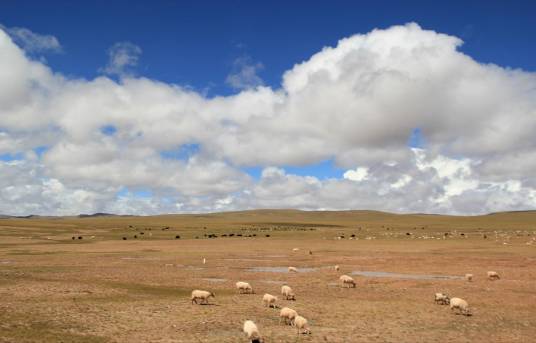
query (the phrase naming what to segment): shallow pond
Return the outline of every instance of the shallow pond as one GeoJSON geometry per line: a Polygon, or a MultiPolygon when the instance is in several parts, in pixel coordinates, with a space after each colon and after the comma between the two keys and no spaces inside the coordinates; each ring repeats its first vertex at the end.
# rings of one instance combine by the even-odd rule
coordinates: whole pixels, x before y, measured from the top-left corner
{"type": "Polygon", "coordinates": [[[261,282],[268,284],[279,284],[277,285],[289,284],[285,281],[271,280],[261,280],[261,282]]]}
{"type": "MultiPolygon", "coordinates": [[[[251,272],[264,272],[283,273],[289,273],[288,268],[289,267],[254,267],[246,269],[251,272]]],[[[307,267],[302,267],[300,268],[296,268],[299,273],[303,273],[317,271],[318,269],[319,268],[307,267]]]]}
{"type": "Polygon", "coordinates": [[[463,276],[440,275],[424,274],[415,274],[397,273],[377,271],[353,271],[350,275],[358,275],[368,277],[381,277],[396,278],[405,279],[428,280],[452,280],[463,279],[463,276]]]}
{"type": "Polygon", "coordinates": [[[200,279],[205,281],[212,282],[224,282],[228,281],[228,279],[222,278],[202,278],[200,279]]]}

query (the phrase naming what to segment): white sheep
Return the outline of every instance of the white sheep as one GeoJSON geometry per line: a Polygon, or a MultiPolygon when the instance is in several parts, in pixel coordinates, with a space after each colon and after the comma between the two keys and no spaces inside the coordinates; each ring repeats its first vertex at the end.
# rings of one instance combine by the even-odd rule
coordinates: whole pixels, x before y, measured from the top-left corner
{"type": "Polygon", "coordinates": [[[473,280],[473,274],[465,274],[465,279],[470,282],[473,280]]]}
{"type": "Polygon", "coordinates": [[[298,272],[297,268],[291,266],[289,267],[288,268],[288,272],[293,272],[297,273],[298,272]]]}
{"type": "Polygon", "coordinates": [[[197,299],[201,300],[201,303],[208,304],[208,299],[211,297],[215,298],[215,294],[212,292],[201,290],[193,290],[191,294],[191,300],[192,304],[198,304],[197,299]]]}
{"type": "Polygon", "coordinates": [[[467,316],[471,315],[468,302],[460,298],[455,297],[455,298],[450,299],[450,308],[451,310],[456,309],[461,313],[467,316]]]}
{"type": "Polygon", "coordinates": [[[263,299],[263,304],[268,307],[272,307],[274,308],[276,307],[275,302],[278,300],[277,297],[270,294],[264,294],[263,299]]]}
{"type": "Polygon", "coordinates": [[[281,309],[279,316],[280,316],[279,322],[280,324],[283,319],[285,323],[287,325],[294,325],[294,320],[298,314],[297,313],[296,311],[290,308],[286,307],[285,307],[281,309]]]}
{"type": "Polygon", "coordinates": [[[259,331],[256,325],[253,321],[247,319],[244,323],[243,327],[243,331],[248,339],[253,343],[262,343],[262,339],[260,335],[259,331]]]}
{"type": "Polygon", "coordinates": [[[342,287],[355,288],[356,286],[356,284],[353,278],[347,275],[343,275],[339,278],[342,287]]]}
{"type": "Polygon", "coordinates": [[[295,252],[299,251],[301,249],[297,248],[293,248],[292,251],[295,252]]]}
{"type": "Polygon", "coordinates": [[[246,282],[242,282],[240,281],[236,283],[236,287],[238,290],[240,295],[241,294],[247,294],[249,293],[254,294],[254,292],[250,284],[246,282]]]}
{"type": "Polygon", "coordinates": [[[448,305],[450,301],[450,299],[448,295],[447,294],[439,293],[435,293],[435,302],[438,304],[444,305],[448,305]]]}
{"type": "Polygon", "coordinates": [[[296,315],[294,319],[294,325],[297,329],[297,333],[299,334],[302,333],[306,334],[310,334],[311,332],[308,326],[308,322],[307,319],[299,315],[296,315]],[[303,332],[299,332],[302,331],[303,329],[303,332]]]}
{"type": "Polygon", "coordinates": [[[283,296],[285,300],[294,300],[295,302],[295,294],[291,288],[291,287],[287,285],[283,285],[281,288],[281,293],[283,296]]]}
{"type": "Polygon", "coordinates": [[[339,265],[335,265],[334,267],[335,271],[339,271],[340,269],[339,265]]]}
{"type": "Polygon", "coordinates": [[[496,280],[500,279],[500,277],[498,273],[494,271],[489,271],[488,270],[487,275],[488,280],[496,280]]]}

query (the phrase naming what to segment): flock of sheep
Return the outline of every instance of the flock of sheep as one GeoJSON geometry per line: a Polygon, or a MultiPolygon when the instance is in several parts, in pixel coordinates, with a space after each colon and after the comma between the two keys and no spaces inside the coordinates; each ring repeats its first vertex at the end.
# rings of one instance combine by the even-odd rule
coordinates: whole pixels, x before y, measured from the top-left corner
{"type": "MultiPolygon", "coordinates": [[[[297,334],[310,334],[311,331],[308,325],[308,320],[289,307],[284,307],[280,309],[279,318],[279,323],[284,322],[284,324],[294,326],[297,330],[297,334]]],[[[467,301],[457,297],[450,298],[447,294],[439,293],[435,293],[435,303],[443,305],[450,305],[450,310],[456,310],[461,314],[468,316],[472,315],[467,301]]],[[[256,324],[251,320],[246,320],[243,325],[243,331],[248,339],[253,343],[259,343],[264,342],[256,324]]],[[[202,290],[193,290],[191,294],[191,300],[192,304],[208,304],[208,299],[216,295],[212,292],[202,290]]],[[[239,294],[255,294],[253,288],[248,282],[238,281],[235,285],[239,294]]],[[[280,308],[276,303],[278,299],[276,296],[266,293],[262,299],[263,305],[270,308],[280,308]]],[[[346,288],[356,288],[356,281],[351,277],[347,275],[341,275],[339,279],[341,287],[346,288]]],[[[281,295],[286,300],[296,300],[295,294],[291,287],[285,284],[281,288],[281,295]]],[[[487,279],[494,280],[500,279],[499,273],[493,271],[487,271],[487,279]]],[[[466,274],[465,279],[470,282],[473,280],[473,274],[466,274]]],[[[297,268],[293,267],[288,267],[288,272],[298,272],[297,268]]],[[[335,271],[340,271],[340,266],[334,266],[335,271]]]]}
{"type": "MultiPolygon", "coordinates": [[[[468,316],[472,315],[467,301],[463,299],[456,297],[450,298],[447,294],[441,293],[436,293],[434,299],[437,304],[444,305],[449,305],[451,310],[457,310],[461,314],[468,316]]],[[[494,271],[488,271],[487,276],[488,280],[497,280],[501,278],[498,273],[494,271]]],[[[465,279],[470,282],[473,280],[473,274],[466,274],[465,279]]]]}
{"type": "MultiPolygon", "coordinates": [[[[283,322],[287,325],[291,325],[297,328],[297,333],[310,334],[311,332],[308,325],[308,320],[289,307],[284,307],[280,309],[279,318],[279,323],[283,322]]],[[[450,298],[447,294],[441,293],[435,293],[435,303],[443,305],[449,305],[451,310],[458,310],[458,313],[468,316],[472,315],[467,301],[457,297],[450,298]]],[[[258,328],[256,324],[250,320],[246,320],[243,325],[243,331],[248,339],[253,343],[259,343],[263,341],[258,328]]],[[[203,290],[193,290],[191,294],[191,304],[209,304],[208,299],[215,296],[215,293],[203,290]]],[[[351,277],[347,275],[340,275],[339,280],[342,288],[356,288],[356,281],[351,277]]],[[[239,281],[235,284],[239,294],[254,294],[252,286],[246,282],[239,281]]],[[[278,308],[276,304],[278,298],[270,294],[264,294],[262,301],[265,307],[278,308]]],[[[281,288],[281,294],[285,300],[296,300],[295,294],[289,285],[283,285],[281,288]]],[[[487,276],[489,280],[493,280],[500,279],[499,273],[493,271],[488,271],[487,276]]],[[[464,278],[468,281],[473,281],[473,274],[466,274],[464,278]]],[[[298,272],[297,268],[291,266],[287,268],[289,272],[298,272]]],[[[341,268],[337,265],[333,268],[338,272],[341,268]]],[[[299,248],[294,248],[293,252],[299,251],[299,248]]],[[[203,259],[204,265],[207,259],[203,259]]],[[[313,254],[310,250],[308,254],[313,254]]]]}
{"type": "MultiPolygon", "coordinates": [[[[311,332],[308,325],[308,320],[302,316],[299,315],[295,310],[288,307],[284,307],[280,309],[279,318],[279,323],[283,322],[287,325],[291,325],[297,328],[297,333],[310,334],[311,332]]],[[[253,343],[260,343],[263,341],[259,332],[258,328],[254,322],[250,320],[246,320],[243,326],[243,330],[249,340],[253,343]]],[[[191,300],[192,304],[208,304],[209,298],[215,297],[215,293],[203,290],[194,290],[191,294],[191,300]]],[[[255,293],[250,283],[240,281],[235,283],[239,294],[255,294],[255,293]]],[[[279,308],[276,304],[278,298],[275,296],[267,293],[263,295],[262,302],[264,306],[272,308],[279,308]]],[[[281,294],[285,300],[296,300],[295,294],[291,287],[287,285],[283,285],[281,288],[281,294]]],[[[289,272],[292,268],[297,269],[293,267],[289,267],[289,272]]]]}

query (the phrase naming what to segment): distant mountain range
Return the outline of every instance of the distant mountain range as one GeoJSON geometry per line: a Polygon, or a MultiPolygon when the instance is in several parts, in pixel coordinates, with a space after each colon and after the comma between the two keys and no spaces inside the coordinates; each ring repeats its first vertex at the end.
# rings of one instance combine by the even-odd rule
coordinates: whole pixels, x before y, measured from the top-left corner
{"type": "MultiPolygon", "coordinates": [[[[1,215],[0,213],[0,219],[40,219],[38,218],[47,219],[61,218],[68,217],[72,217],[74,216],[53,216],[33,215],[19,216],[5,215],[1,215]]],[[[118,215],[109,213],[105,213],[97,212],[99,213],[89,214],[81,214],[73,217],[83,218],[107,217],[112,217],[119,216],[123,217],[128,216],[132,216],[130,215],[118,215]]]]}
{"type": "MultiPolygon", "coordinates": [[[[305,211],[290,209],[259,209],[257,210],[236,211],[226,212],[204,213],[189,213],[183,215],[198,216],[225,215],[252,215],[261,214],[266,215],[297,214],[299,213],[316,215],[329,214],[350,215],[355,214],[384,215],[388,215],[430,216],[442,216],[465,217],[464,215],[435,214],[431,213],[394,213],[370,210],[357,210],[335,211],[305,211]]],[[[36,215],[16,216],[0,214],[0,219],[44,219],[77,218],[117,217],[134,217],[137,215],[121,215],[110,213],[98,212],[91,214],[81,214],[73,216],[56,216],[36,215]]],[[[522,213],[532,214],[536,213],[536,210],[520,210],[516,211],[512,211],[494,212],[486,214],[478,215],[472,217],[485,216],[503,215],[510,214],[524,214],[522,213]]],[[[182,215],[180,214],[159,214],[164,216],[173,215],[182,215]]]]}
{"type": "Polygon", "coordinates": [[[81,218],[85,218],[100,217],[115,216],[119,216],[115,214],[114,214],[98,212],[99,213],[89,214],[79,214],[78,217],[81,218]]]}

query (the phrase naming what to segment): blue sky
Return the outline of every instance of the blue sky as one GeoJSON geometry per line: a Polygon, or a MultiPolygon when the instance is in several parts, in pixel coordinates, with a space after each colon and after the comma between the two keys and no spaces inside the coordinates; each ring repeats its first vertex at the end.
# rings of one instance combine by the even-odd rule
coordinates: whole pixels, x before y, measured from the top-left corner
{"type": "MultiPolygon", "coordinates": [[[[373,188],[380,189],[382,184],[370,173],[374,170],[397,190],[416,178],[415,171],[387,171],[376,166],[381,161],[399,169],[413,156],[407,152],[414,148],[444,153],[453,159],[450,168],[467,177],[465,158],[477,161],[510,156],[515,149],[530,149],[530,144],[500,140],[508,136],[500,130],[518,130],[515,123],[526,123],[523,114],[532,113],[531,83],[536,66],[535,24],[536,2],[532,1],[306,1],[227,1],[182,2],[174,1],[104,1],[84,2],[56,1],[1,1],[0,6],[0,28],[24,28],[38,34],[54,36],[62,47],[54,51],[26,52],[28,58],[41,63],[57,75],[80,82],[60,86],[57,92],[59,98],[24,118],[28,131],[15,120],[0,121],[0,161],[25,161],[32,151],[45,166],[39,180],[55,177],[76,189],[86,176],[92,187],[110,187],[110,193],[153,201],[158,194],[175,194],[164,188],[171,187],[181,196],[187,193],[225,205],[228,200],[221,188],[228,187],[229,197],[253,186],[232,187],[244,171],[260,186],[264,168],[274,167],[287,174],[295,186],[307,176],[317,176],[324,188],[331,180],[378,181],[373,188]],[[325,55],[324,46],[343,51],[337,45],[339,40],[359,34],[386,44],[373,30],[384,30],[393,37],[399,37],[393,26],[416,23],[418,27],[404,26],[414,40],[441,50],[444,56],[422,55],[435,67],[421,75],[421,70],[398,66],[396,58],[387,62],[403,75],[431,84],[439,93],[431,95],[421,88],[403,96],[435,97],[444,105],[413,106],[393,90],[400,86],[395,82],[368,99],[368,93],[359,88],[347,99],[348,107],[335,102],[326,106],[337,94],[301,101],[291,86],[281,84],[286,74],[302,77],[295,66],[302,62],[312,75],[318,71],[311,57],[316,54],[325,55]],[[512,108],[521,102],[522,114],[510,113],[495,106],[498,126],[478,128],[482,117],[492,111],[481,104],[502,94],[511,94],[512,108]],[[185,167],[183,173],[200,178],[199,185],[181,184],[185,177],[166,176],[176,184],[162,186],[165,182],[147,182],[152,169],[185,167]],[[452,94],[445,95],[450,78],[435,71],[450,68],[449,59],[470,71],[460,77],[452,94]],[[493,81],[497,71],[489,64],[497,65],[502,75],[497,84],[466,89],[463,85],[472,85],[475,67],[493,81]],[[71,113],[62,106],[52,119],[41,122],[44,112],[63,102],[83,105],[71,113]],[[91,175],[85,170],[100,170],[111,155],[117,164],[109,173],[109,180],[99,175],[91,175]],[[123,78],[158,95],[156,102],[123,84],[123,78]],[[108,87],[112,93],[120,89],[131,98],[108,99],[97,91],[108,87]],[[221,179],[212,179],[197,167],[221,168],[221,179]],[[168,99],[173,84],[192,93],[168,99]],[[128,58],[123,66],[114,69],[110,62],[111,56],[128,58]],[[228,105],[234,97],[248,113],[232,113],[236,108],[228,105]],[[74,91],[78,86],[93,92],[89,101],[74,91]],[[122,182],[129,177],[112,178],[127,166],[132,182],[122,182]],[[93,112],[83,111],[102,99],[110,114],[97,105],[93,112]],[[279,104],[283,110],[274,114],[262,104],[279,104]],[[317,123],[302,131],[291,126],[310,121],[317,123]],[[459,38],[465,43],[459,47],[440,35],[459,38]],[[116,83],[92,84],[96,77],[108,78],[116,83]],[[88,164],[74,177],[76,161],[88,164]],[[263,136],[264,125],[274,132],[274,139],[263,136]],[[261,102],[252,104],[244,95],[248,91],[261,102]],[[271,92],[286,91],[282,104],[271,92]],[[207,103],[192,104],[197,94],[207,103]],[[204,187],[204,182],[214,182],[211,193],[204,187]],[[471,116],[474,123],[465,126],[464,120],[471,116]],[[366,99],[364,103],[354,104],[351,99],[366,99]],[[267,86],[267,94],[254,86],[267,86]],[[476,103],[457,106],[467,99],[476,103]],[[266,118],[276,118],[279,124],[274,125],[266,118]],[[221,97],[223,105],[210,102],[221,97]],[[151,82],[142,84],[139,78],[148,78],[151,82]],[[382,118],[380,124],[374,122],[374,115],[382,118]],[[236,137],[228,137],[234,126],[236,137]],[[489,131],[500,136],[489,139],[489,131]],[[365,121],[351,119],[360,115],[365,121]],[[65,166],[51,167],[61,161],[65,166]],[[300,139],[292,140],[297,131],[300,139]],[[496,147],[481,146],[494,143],[496,147]]],[[[360,81],[362,68],[365,73],[383,73],[391,66],[378,70],[361,55],[349,55],[344,61],[360,81]]],[[[488,183],[517,181],[532,184],[528,175],[511,175],[501,170],[501,176],[490,175],[488,183]]],[[[417,169],[421,172],[447,163],[445,156],[429,161],[419,155],[417,169]]],[[[472,182],[449,180],[439,187],[452,196],[472,182]]],[[[329,78],[318,84],[311,78],[306,85],[313,94],[329,94],[329,78]]],[[[27,99],[39,99],[37,87],[21,98],[21,109],[27,99]]],[[[374,54],[378,52],[355,39],[355,49],[374,54]]],[[[270,180],[285,177],[271,168],[266,174],[270,180]]],[[[499,162],[484,168],[482,173],[497,173],[499,162]]],[[[338,80],[334,87],[344,92],[346,80],[338,80]]],[[[243,207],[247,200],[232,206],[243,207]]],[[[268,198],[261,206],[271,206],[268,198]]],[[[316,207],[305,202],[300,207],[316,207]]],[[[525,160],[523,168],[531,169],[525,160]]]]}
{"type": "Polygon", "coordinates": [[[103,1],[81,2],[59,1],[1,1],[0,6],[0,23],[9,27],[16,26],[28,28],[35,32],[51,34],[57,37],[63,46],[64,53],[46,55],[48,64],[64,74],[93,78],[107,61],[106,50],[116,42],[129,41],[141,47],[144,51],[137,68],[138,74],[166,82],[190,85],[200,90],[208,88],[211,95],[227,94],[234,91],[224,81],[236,58],[245,55],[265,65],[260,75],[266,84],[276,87],[280,84],[282,73],[298,63],[307,59],[321,47],[335,45],[339,39],[354,34],[415,21],[422,27],[462,38],[465,42],[461,50],[479,61],[528,70],[536,71],[536,45],[534,41],[534,17],[536,2],[530,1],[300,1],[293,2],[285,1],[197,1],[188,3],[176,1],[103,1]]]}

